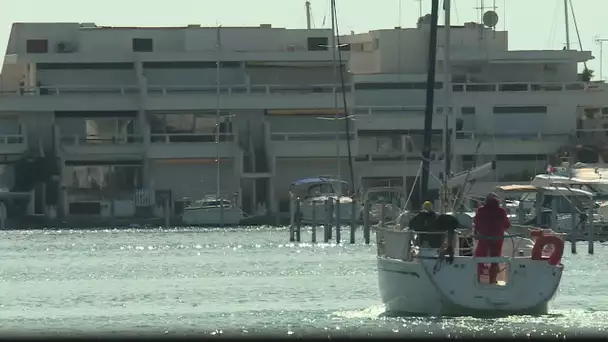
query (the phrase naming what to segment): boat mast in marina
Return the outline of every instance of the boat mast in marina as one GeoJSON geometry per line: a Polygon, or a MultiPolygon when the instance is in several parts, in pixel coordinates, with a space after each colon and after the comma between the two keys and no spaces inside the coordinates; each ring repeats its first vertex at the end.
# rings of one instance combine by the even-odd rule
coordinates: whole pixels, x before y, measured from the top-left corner
{"type": "Polygon", "coordinates": [[[442,180],[442,191],[440,191],[440,205],[444,212],[447,212],[449,204],[447,181],[448,177],[451,173],[451,160],[452,156],[451,149],[450,121],[454,115],[451,109],[451,93],[452,89],[451,82],[451,57],[450,53],[451,45],[451,0],[444,0],[443,6],[444,12],[444,51],[443,72],[444,78],[443,82],[444,96],[443,104],[444,124],[443,136],[444,154],[444,172],[442,180]]]}
{"type": "Polygon", "coordinates": [[[219,202],[220,210],[220,226],[222,226],[224,222],[224,207],[220,192],[221,190],[220,180],[221,175],[220,164],[220,153],[219,149],[220,133],[220,99],[221,95],[220,88],[221,43],[221,34],[220,32],[221,26],[217,26],[216,52],[217,56],[216,65],[216,111],[215,134],[216,156],[215,160],[216,164],[216,197],[219,202]]]}
{"type": "Polygon", "coordinates": [[[434,107],[434,96],[436,65],[436,56],[438,12],[439,0],[432,0],[432,5],[429,42],[428,65],[428,69],[426,89],[426,106],[424,124],[424,141],[422,151],[422,169],[420,191],[420,203],[423,203],[426,199],[428,188],[430,169],[431,146],[432,140],[432,127],[434,107]]]}
{"type": "MultiPolygon", "coordinates": [[[[331,23],[332,39],[331,43],[332,55],[332,66],[334,90],[333,93],[333,104],[335,120],[335,130],[336,151],[337,173],[337,178],[341,180],[340,139],[340,120],[338,108],[338,95],[335,86],[338,82],[337,81],[338,72],[337,65],[337,49],[339,48],[336,41],[336,34],[335,5],[335,0],[330,0],[331,23]]],[[[337,188],[337,198],[339,202],[342,195],[342,183],[338,181],[337,188]]]]}
{"type": "Polygon", "coordinates": [[[565,48],[566,46],[566,50],[570,50],[570,39],[569,20],[568,0],[563,0],[564,4],[565,25],[566,43],[565,48]]]}

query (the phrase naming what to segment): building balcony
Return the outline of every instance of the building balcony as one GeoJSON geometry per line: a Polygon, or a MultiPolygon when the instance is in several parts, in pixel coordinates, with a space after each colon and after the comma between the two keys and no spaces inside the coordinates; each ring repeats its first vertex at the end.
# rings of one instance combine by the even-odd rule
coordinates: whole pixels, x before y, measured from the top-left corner
{"type": "Polygon", "coordinates": [[[80,135],[61,135],[59,139],[60,143],[59,153],[65,159],[87,160],[112,159],[110,160],[123,159],[142,159],[144,150],[141,136],[135,135],[127,135],[105,136],[88,135],[84,136],[80,135]]]}
{"type": "MultiPolygon", "coordinates": [[[[354,111],[356,118],[356,126],[358,130],[382,131],[401,130],[420,130],[424,129],[425,106],[374,106],[372,107],[356,107],[354,111]]],[[[442,108],[438,108],[434,116],[433,125],[433,129],[444,129],[445,125],[444,116],[440,114],[442,108]]]]}
{"type": "Polygon", "coordinates": [[[184,159],[195,158],[199,159],[232,158],[238,158],[240,154],[240,150],[237,144],[237,138],[235,134],[231,133],[223,133],[218,136],[214,134],[189,134],[178,133],[176,134],[152,134],[150,147],[148,157],[154,159],[184,159]],[[219,140],[216,144],[216,138],[219,140]]]}
{"type": "MultiPolygon", "coordinates": [[[[25,88],[20,91],[0,92],[0,111],[37,111],[60,110],[92,110],[139,110],[143,104],[147,110],[188,110],[215,109],[217,105],[217,88],[213,86],[148,86],[147,96],[140,96],[138,87],[131,85],[101,86],[77,85],[75,86],[49,86],[25,88]]],[[[219,91],[220,106],[224,109],[279,109],[302,108],[332,108],[335,94],[340,96],[342,87],[332,85],[307,85],[303,86],[291,85],[235,85],[233,86],[220,86],[219,91]]],[[[350,102],[350,85],[346,89],[350,102]]]]}
{"type": "Polygon", "coordinates": [[[550,154],[554,153],[560,148],[571,143],[572,134],[566,133],[533,133],[529,134],[523,133],[502,133],[488,134],[462,131],[457,133],[455,145],[453,150],[455,155],[471,155],[478,154],[483,155],[506,154],[550,154]],[[477,147],[480,141],[479,150],[477,147]]]}
{"type": "MultiPolygon", "coordinates": [[[[323,132],[319,133],[315,132],[295,132],[284,133],[274,132],[270,134],[270,143],[269,145],[270,155],[276,157],[290,157],[292,158],[305,157],[313,158],[318,157],[336,157],[338,146],[336,140],[336,132],[323,132]]],[[[341,157],[347,157],[348,145],[348,141],[346,133],[340,133],[338,137],[340,153],[341,157]]],[[[354,143],[354,135],[352,132],[350,137],[351,145],[351,154],[356,155],[357,148],[354,143]]]]}
{"type": "Polygon", "coordinates": [[[608,129],[602,128],[590,128],[588,129],[577,129],[576,134],[577,142],[585,144],[596,145],[601,145],[605,144],[608,139],[608,129]]]}
{"type": "Polygon", "coordinates": [[[479,102],[480,96],[484,98],[483,102],[492,103],[508,103],[512,102],[521,105],[544,103],[555,103],[560,100],[567,104],[571,104],[572,100],[569,96],[576,96],[579,103],[583,102],[589,105],[601,105],[605,102],[602,96],[598,96],[598,92],[602,92],[606,90],[606,85],[599,82],[568,82],[554,83],[532,82],[518,82],[516,83],[456,83],[452,84],[454,97],[460,102],[475,103],[479,102]]]}
{"type": "Polygon", "coordinates": [[[0,135],[0,155],[17,154],[22,154],[26,152],[28,147],[25,135],[17,134],[11,135],[10,133],[5,135],[0,135]]]}

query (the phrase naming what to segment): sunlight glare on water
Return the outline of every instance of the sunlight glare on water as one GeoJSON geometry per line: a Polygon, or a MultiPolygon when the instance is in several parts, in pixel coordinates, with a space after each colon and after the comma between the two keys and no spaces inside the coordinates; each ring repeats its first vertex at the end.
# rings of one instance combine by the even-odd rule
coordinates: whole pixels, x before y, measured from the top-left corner
{"type": "Polygon", "coordinates": [[[597,244],[595,256],[587,255],[582,242],[577,255],[565,254],[566,268],[558,296],[553,300],[550,315],[538,317],[514,316],[499,319],[457,318],[384,317],[377,284],[374,244],[363,245],[359,231],[357,244],[310,244],[310,231],[302,232],[302,243],[289,243],[286,229],[263,228],[239,229],[163,229],[31,231],[0,231],[0,245],[4,254],[0,283],[0,315],[3,333],[90,333],[187,335],[192,334],[222,335],[337,336],[345,335],[362,336],[537,336],[554,337],[605,334],[608,327],[607,265],[608,247],[597,244]]]}

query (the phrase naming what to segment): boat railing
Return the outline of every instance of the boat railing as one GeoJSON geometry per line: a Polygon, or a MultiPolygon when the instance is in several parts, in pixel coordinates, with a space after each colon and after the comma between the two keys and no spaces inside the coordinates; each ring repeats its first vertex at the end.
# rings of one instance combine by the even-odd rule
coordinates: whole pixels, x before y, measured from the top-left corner
{"type": "MultiPolygon", "coordinates": [[[[351,86],[347,84],[343,89],[341,85],[323,84],[309,84],[305,85],[289,84],[257,84],[253,85],[239,84],[234,85],[221,85],[218,87],[215,85],[148,85],[144,92],[152,96],[197,93],[195,94],[206,93],[215,95],[219,89],[220,94],[227,95],[233,95],[244,94],[253,95],[302,94],[340,94],[344,88],[345,92],[351,92],[351,86]]],[[[30,87],[20,87],[16,89],[6,90],[0,90],[0,95],[11,96],[11,95],[22,96],[56,96],[70,94],[105,94],[132,95],[141,93],[141,89],[136,85],[120,85],[46,85],[30,87]]]]}

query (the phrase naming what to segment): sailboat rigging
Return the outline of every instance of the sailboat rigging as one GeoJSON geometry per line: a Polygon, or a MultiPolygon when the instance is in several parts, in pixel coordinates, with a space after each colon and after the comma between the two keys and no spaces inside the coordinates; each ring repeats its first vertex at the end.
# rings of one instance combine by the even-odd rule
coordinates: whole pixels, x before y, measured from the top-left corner
{"type": "Polygon", "coordinates": [[[424,138],[422,150],[422,168],[419,201],[420,205],[424,202],[427,196],[430,171],[431,143],[432,143],[432,128],[434,108],[434,97],[436,69],[437,43],[439,0],[432,0],[429,44],[427,81],[426,88],[426,106],[424,122],[424,138]]]}

